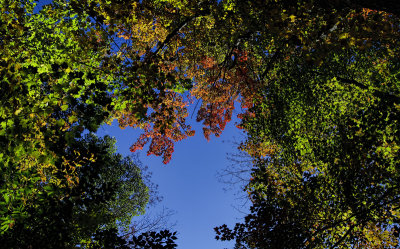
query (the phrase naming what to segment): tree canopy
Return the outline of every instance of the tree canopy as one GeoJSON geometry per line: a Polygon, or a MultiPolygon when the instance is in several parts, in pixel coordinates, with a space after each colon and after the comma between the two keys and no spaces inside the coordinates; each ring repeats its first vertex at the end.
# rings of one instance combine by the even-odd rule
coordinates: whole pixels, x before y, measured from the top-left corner
{"type": "Polygon", "coordinates": [[[236,239],[238,248],[324,248],[328,247],[393,248],[398,246],[399,228],[399,139],[398,128],[400,104],[399,66],[399,26],[400,4],[396,1],[320,1],[316,0],[286,1],[207,0],[203,1],[169,0],[83,0],[56,0],[44,5],[32,0],[0,0],[0,31],[0,175],[0,223],[1,240],[16,248],[44,245],[33,238],[46,237],[58,245],[96,247],[173,247],[175,236],[168,231],[150,233],[127,240],[118,235],[118,231],[129,226],[131,217],[142,213],[148,200],[148,194],[139,169],[134,162],[117,155],[110,137],[99,138],[92,134],[102,125],[117,120],[121,128],[129,126],[142,129],[143,133],[130,149],[134,152],[149,143],[148,155],[162,156],[164,164],[171,160],[176,142],[194,135],[194,131],[187,121],[189,106],[193,104],[197,122],[203,122],[203,132],[206,139],[220,135],[232,117],[237,101],[241,107],[238,127],[246,132],[247,138],[239,147],[253,158],[253,172],[247,188],[252,207],[244,222],[230,229],[224,225],[216,229],[218,239],[227,240],[236,239]]]}
{"type": "MultiPolygon", "coordinates": [[[[289,40],[282,39],[273,53],[267,52],[270,64],[260,67],[265,71],[255,103],[243,117],[241,125],[248,133],[248,139],[241,147],[254,157],[254,168],[247,190],[252,201],[251,213],[246,217],[244,223],[238,224],[232,230],[225,226],[216,228],[217,238],[224,240],[236,239],[238,248],[392,248],[398,247],[398,172],[399,159],[398,155],[399,83],[398,38],[398,17],[391,13],[368,9],[340,9],[330,8],[330,12],[316,4],[309,12],[317,11],[307,20],[311,26],[303,26],[296,10],[288,11],[287,17],[294,27],[288,27],[289,40]],[[329,26],[330,18],[336,20],[329,26]]],[[[276,35],[269,33],[273,42],[282,38],[282,30],[277,30],[276,35]]]]}

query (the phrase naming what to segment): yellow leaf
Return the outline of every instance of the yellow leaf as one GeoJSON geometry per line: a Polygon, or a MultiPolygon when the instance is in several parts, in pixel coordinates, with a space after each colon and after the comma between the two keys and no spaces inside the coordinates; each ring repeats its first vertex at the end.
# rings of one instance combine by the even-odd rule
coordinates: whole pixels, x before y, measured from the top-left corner
{"type": "Polygon", "coordinates": [[[339,35],[339,39],[347,39],[349,37],[349,33],[344,33],[339,35]]]}
{"type": "Polygon", "coordinates": [[[68,122],[71,123],[73,123],[79,119],[77,117],[73,115],[74,116],[70,116],[68,119],[68,122]]]}
{"type": "Polygon", "coordinates": [[[68,105],[62,105],[61,108],[62,111],[66,111],[68,109],[68,105]]]}
{"type": "Polygon", "coordinates": [[[18,115],[22,110],[22,108],[20,108],[13,113],[16,115],[18,115]]]}
{"type": "Polygon", "coordinates": [[[356,39],[352,37],[353,38],[350,38],[349,46],[350,44],[350,46],[354,46],[356,41],[356,39]]]}

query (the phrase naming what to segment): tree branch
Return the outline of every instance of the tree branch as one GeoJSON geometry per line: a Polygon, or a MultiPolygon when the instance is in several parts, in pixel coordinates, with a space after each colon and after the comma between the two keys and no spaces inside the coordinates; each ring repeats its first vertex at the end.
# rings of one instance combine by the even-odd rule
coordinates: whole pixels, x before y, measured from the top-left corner
{"type": "Polygon", "coordinates": [[[200,11],[196,14],[194,16],[188,17],[181,23],[170,33],[167,36],[163,42],[158,42],[156,46],[157,46],[157,48],[153,54],[156,55],[164,46],[170,42],[173,37],[177,35],[179,31],[183,28],[191,21],[197,18],[197,17],[204,16],[210,14],[210,11],[208,10],[202,10],[204,11],[200,11]]]}

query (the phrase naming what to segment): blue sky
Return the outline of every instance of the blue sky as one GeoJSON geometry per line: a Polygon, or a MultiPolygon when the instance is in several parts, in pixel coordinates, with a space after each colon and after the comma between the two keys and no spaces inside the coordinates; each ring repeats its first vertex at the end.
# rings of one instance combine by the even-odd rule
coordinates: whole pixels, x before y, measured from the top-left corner
{"type": "MultiPolygon", "coordinates": [[[[196,130],[196,135],[175,144],[175,151],[169,164],[164,165],[161,158],[153,156],[146,156],[146,147],[140,153],[140,158],[143,164],[149,166],[149,170],[153,173],[152,181],[159,185],[159,191],[164,200],[158,207],[164,206],[177,212],[170,221],[177,221],[175,229],[178,233],[178,249],[203,249],[232,248],[234,243],[215,241],[213,228],[220,225],[225,224],[231,227],[244,215],[235,208],[243,203],[243,200],[236,200],[235,189],[227,192],[222,189],[227,186],[218,180],[217,173],[229,166],[232,162],[228,160],[226,154],[235,152],[235,147],[232,142],[234,138],[243,138],[242,132],[235,127],[233,122],[229,123],[220,138],[212,137],[208,143],[201,132],[201,125],[192,120],[188,120],[196,130]]],[[[140,130],[131,128],[121,129],[120,129],[115,121],[112,126],[102,126],[97,135],[110,135],[117,139],[118,152],[126,156],[130,155],[129,147],[134,143],[141,133],[140,130]]],[[[245,207],[240,211],[246,211],[245,207]]]]}

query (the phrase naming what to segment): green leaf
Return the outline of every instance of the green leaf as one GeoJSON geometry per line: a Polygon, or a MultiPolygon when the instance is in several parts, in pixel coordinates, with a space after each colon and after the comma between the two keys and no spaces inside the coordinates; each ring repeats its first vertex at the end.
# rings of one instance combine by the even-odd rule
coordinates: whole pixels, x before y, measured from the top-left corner
{"type": "Polygon", "coordinates": [[[66,111],[68,109],[68,105],[62,105],[61,108],[62,111],[66,111]]]}

